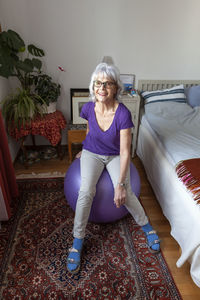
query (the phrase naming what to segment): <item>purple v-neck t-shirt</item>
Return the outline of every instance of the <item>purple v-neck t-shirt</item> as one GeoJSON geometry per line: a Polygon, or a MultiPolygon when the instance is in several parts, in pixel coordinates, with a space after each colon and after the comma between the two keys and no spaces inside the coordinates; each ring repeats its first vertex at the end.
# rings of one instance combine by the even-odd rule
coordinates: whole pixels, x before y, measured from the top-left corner
{"type": "Polygon", "coordinates": [[[108,130],[104,131],[100,128],[97,122],[95,112],[95,102],[88,102],[83,105],[80,116],[88,121],[89,127],[89,132],[83,142],[83,149],[85,149],[96,154],[108,156],[113,155],[120,155],[120,130],[135,127],[132,121],[131,114],[127,107],[123,103],[119,103],[112,123],[108,130]]]}

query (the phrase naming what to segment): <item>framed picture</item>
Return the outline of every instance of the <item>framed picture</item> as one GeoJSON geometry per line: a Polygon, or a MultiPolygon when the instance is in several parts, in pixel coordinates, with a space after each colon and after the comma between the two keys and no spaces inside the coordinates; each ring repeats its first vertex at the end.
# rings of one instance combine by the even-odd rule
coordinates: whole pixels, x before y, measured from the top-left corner
{"type": "Polygon", "coordinates": [[[131,74],[120,74],[120,78],[123,84],[124,88],[123,93],[125,94],[129,93],[133,88],[134,90],[135,84],[135,75],[131,74]]]}
{"type": "Polygon", "coordinates": [[[71,99],[71,115],[72,123],[75,124],[86,124],[87,122],[86,120],[80,117],[80,113],[83,105],[87,102],[89,101],[89,89],[70,89],[71,99]]]}
{"type": "Polygon", "coordinates": [[[80,113],[83,105],[87,102],[89,101],[89,97],[73,97],[73,108],[72,106],[73,111],[72,120],[73,124],[86,124],[87,122],[86,120],[80,117],[80,113]]]}

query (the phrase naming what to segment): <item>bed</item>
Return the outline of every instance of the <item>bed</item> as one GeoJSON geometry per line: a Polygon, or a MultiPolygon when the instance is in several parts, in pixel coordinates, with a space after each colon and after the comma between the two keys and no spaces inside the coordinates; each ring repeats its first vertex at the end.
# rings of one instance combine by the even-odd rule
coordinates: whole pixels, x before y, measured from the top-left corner
{"type": "Polygon", "coordinates": [[[196,285],[200,287],[200,179],[195,185],[195,189],[191,190],[187,185],[189,175],[183,175],[183,164],[187,162],[195,162],[196,170],[195,176],[198,176],[200,168],[200,81],[178,80],[173,81],[163,80],[139,80],[138,85],[138,90],[141,95],[144,105],[142,109],[141,118],[138,135],[137,147],[136,151],[144,166],[149,181],[165,216],[171,224],[171,234],[178,243],[181,250],[181,254],[177,262],[177,267],[181,267],[187,259],[191,265],[190,271],[191,276],[196,285]]]}

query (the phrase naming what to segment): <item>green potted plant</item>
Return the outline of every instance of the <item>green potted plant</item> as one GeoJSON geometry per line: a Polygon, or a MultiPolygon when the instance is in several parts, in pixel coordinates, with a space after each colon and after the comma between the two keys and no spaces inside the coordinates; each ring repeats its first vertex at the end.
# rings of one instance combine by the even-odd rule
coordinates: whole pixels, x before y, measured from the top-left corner
{"type": "Polygon", "coordinates": [[[43,110],[41,105],[41,101],[44,101],[37,94],[33,93],[31,93],[27,90],[23,88],[17,88],[17,92],[10,94],[3,100],[2,105],[2,111],[7,126],[8,132],[14,127],[17,127],[19,130],[22,126],[24,127],[26,123],[29,123],[34,115],[40,114],[41,115],[43,114],[43,110]]]}
{"type": "Polygon", "coordinates": [[[40,97],[40,98],[44,100],[48,108],[44,107],[44,112],[47,108],[47,112],[50,113],[56,111],[56,103],[58,98],[60,94],[60,88],[61,88],[60,84],[58,84],[52,81],[52,79],[49,75],[45,74],[41,74],[35,77],[35,90],[40,97]]]}
{"type": "Polygon", "coordinates": [[[30,44],[26,47],[25,43],[18,33],[12,30],[0,32],[0,76],[5,78],[16,77],[19,82],[19,86],[16,91],[16,93],[14,93],[5,98],[2,103],[2,111],[5,118],[7,127],[9,127],[14,123],[18,125],[24,125],[27,121],[32,119],[38,113],[42,114],[43,110],[39,107],[39,103],[46,105],[44,100],[36,93],[34,85],[37,77],[41,74],[42,62],[39,58],[44,56],[44,51],[32,44],[30,44]]]}

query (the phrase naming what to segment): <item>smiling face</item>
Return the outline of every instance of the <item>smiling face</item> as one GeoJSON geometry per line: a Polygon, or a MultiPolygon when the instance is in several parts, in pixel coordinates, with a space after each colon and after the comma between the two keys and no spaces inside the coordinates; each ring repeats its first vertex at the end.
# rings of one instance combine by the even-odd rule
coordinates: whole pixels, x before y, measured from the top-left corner
{"type": "Polygon", "coordinates": [[[114,81],[110,78],[106,77],[102,74],[99,74],[94,82],[93,89],[94,87],[94,92],[96,101],[103,102],[103,103],[108,102],[115,101],[116,91],[117,93],[117,87],[114,81]]]}

